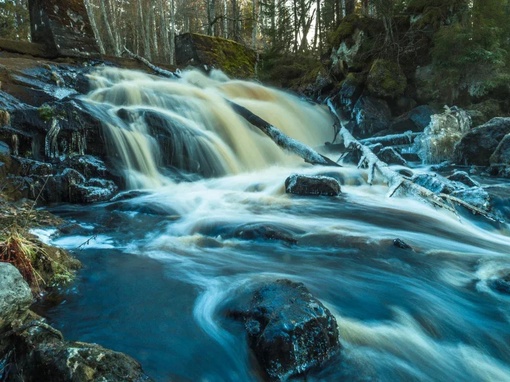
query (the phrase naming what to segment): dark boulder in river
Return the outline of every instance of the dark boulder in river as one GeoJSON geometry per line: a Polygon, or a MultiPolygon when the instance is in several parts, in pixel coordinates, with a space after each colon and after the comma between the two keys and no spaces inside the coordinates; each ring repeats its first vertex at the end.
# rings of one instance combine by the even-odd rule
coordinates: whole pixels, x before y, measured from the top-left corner
{"type": "Polygon", "coordinates": [[[241,316],[244,320],[250,347],[260,365],[266,372],[270,380],[278,381],[307,372],[311,368],[321,364],[329,359],[340,350],[337,322],[330,312],[320,301],[313,297],[303,284],[283,279],[255,285],[250,292],[249,305],[246,311],[234,312],[233,316],[241,316]]]}
{"type": "Polygon", "coordinates": [[[286,193],[301,195],[315,195],[336,196],[340,194],[341,190],[340,184],[335,178],[324,176],[312,176],[293,174],[286,179],[285,184],[286,193]]]}
{"type": "Polygon", "coordinates": [[[496,150],[498,146],[505,136],[510,133],[510,118],[503,118],[499,117],[493,119],[486,123],[471,130],[465,134],[455,148],[455,154],[458,163],[463,164],[489,166],[491,156],[496,150]]]}

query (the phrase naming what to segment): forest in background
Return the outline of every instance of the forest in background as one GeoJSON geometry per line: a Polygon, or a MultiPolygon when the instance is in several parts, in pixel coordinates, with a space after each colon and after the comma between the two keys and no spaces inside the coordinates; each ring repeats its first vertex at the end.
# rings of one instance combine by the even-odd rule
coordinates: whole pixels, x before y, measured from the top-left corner
{"type": "MultiPolygon", "coordinates": [[[[400,65],[427,65],[432,63],[441,85],[460,89],[469,88],[470,94],[480,95],[510,79],[509,69],[510,57],[510,0],[84,0],[102,54],[121,56],[124,46],[154,62],[175,64],[175,36],[187,32],[198,33],[231,39],[256,50],[262,56],[262,79],[278,78],[286,75],[297,77],[321,65],[330,71],[328,59],[333,47],[337,47],[343,39],[349,38],[353,28],[375,28],[379,36],[372,44],[369,61],[378,58],[392,59],[400,65]]],[[[27,0],[0,0],[0,38],[30,40],[27,0]]]]}

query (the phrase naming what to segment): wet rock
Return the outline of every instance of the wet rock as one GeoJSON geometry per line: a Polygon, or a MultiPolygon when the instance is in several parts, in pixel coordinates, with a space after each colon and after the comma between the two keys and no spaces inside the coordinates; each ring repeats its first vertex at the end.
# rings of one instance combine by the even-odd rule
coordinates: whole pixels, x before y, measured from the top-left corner
{"type": "Polygon", "coordinates": [[[405,250],[411,249],[412,251],[412,247],[406,243],[402,240],[398,238],[397,238],[393,240],[393,245],[398,248],[403,249],[407,249],[405,250]]]}
{"type": "Polygon", "coordinates": [[[15,381],[36,382],[97,382],[101,381],[116,382],[133,382],[152,381],[141,369],[140,364],[128,356],[102,347],[98,345],[79,342],[72,342],[64,341],[61,333],[48,326],[42,319],[38,318],[14,330],[14,334],[9,338],[15,349],[11,356],[10,362],[14,370],[11,370],[11,375],[16,375],[19,379],[14,378],[15,381]]]}
{"type": "Polygon", "coordinates": [[[350,117],[354,108],[354,107],[357,102],[363,91],[363,87],[361,81],[356,78],[354,74],[350,73],[347,77],[342,83],[341,87],[334,100],[335,105],[342,110],[343,114],[350,117]]]}
{"type": "Polygon", "coordinates": [[[93,178],[110,178],[111,176],[104,162],[100,159],[96,157],[89,155],[77,155],[69,158],[66,162],[68,167],[77,171],[83,175],[86,179],[93,178]]]}
{"type": "Polygon", "coordinates": [[[412,179],[413,182],[437,194],[448,194],[461,200],[488,213],[492,210],[492,200],[489,194],[483,188],[478,186],[470,187],[460,182],[451,180],[436,174],[417,174],[412,179]]]}
{"type": "Polygon", "coordinates": [[[455,148],[455,155],[457,163],[468,165],[474,164],[475,165],[488,166],[490,163],[490,157],[496,150],[498,146],[506,135],[510,133],[510,118],[502,118],[498,117],[493,119],[488,122],[469,131],[465,134],[455,148]]]}
{"type": "Polygon", "coordinates": [[[31,291],[28,285],[19,272],[14,266],[8,263],[0,262],[0,332],[14,320],[25,314],[29,307],[33,301],[31,291]]]}
{"type": "Polygon", "coordinates": [[[340,183],[335,179],[331,177],[321,176],[312,176],[293,174],[286,179],[285,184],[286,193],[301,195],[315,195],[336,196],[340,194],[341,190],[340,183]]]}
{"type": "Polygon", "coordinates": [[[412,182],[413,182],[435,193],[441,193],[448,194],[452,193],[455,189],[454,184],[447,179],[439,175],[435,174],[417,174],[412,178],[412,182]]]}
{"type": "Polygon", "coordinates": [[[407,85],[407,80],[399,65],[393,61],[382,59],[375,59],[371,67],[367,79],[367,88],[374,97],[393,98],[402,95],[407,85]]]}
{"type": "Polygon", "coordinates": [[[92,203],[108,201],[118,192],[118,187],[113,181],[109,180],[93,178],[81,184],[71,184],[69,187],[69,192],[70,196],[69,201],[72,203],[92,203]]]}
{"type": "Polygon", "coordinates": [[[394,132],[398,133],[407,132],[405,131],[421,132],[430,124],[432,115],[435,114],[433,110],[429,106],[425,105],[421,105],[408,112],[396,118],[391,125],[390,129],[394,132]]]}
{"type": "Polygon", "coordinates": [[[454,171],[454,173],[446,178],[449,179],[449,180],[459,182],[469,187],[480,187],[480,184],[472,179],[465,171],[454,171]]]}
{"type": "Polygon", "coordinates": [[[388,164],[396,164],[405,166],[407,163],[405,159],[392,147],[387,147],[380,149],[378,153],[377,154],[379,158],[379,159],[388,164]]]}
{"type": "Polygon", "coordinates": [[[238,228],[234,231],[234,237],[246,240],[276,240],[285,242],[291,244],[295,244],[298,242],[294,237],[293,232],[282,227],[276,225],[264,223],[249,223],[251,224],[246,224],[238,228]]]}
{"type": "Polygon", "coordinates": [[[384,100],[376,98],[370,96],[362,95],[355,104],[352,115],[356,125],[352,132],[355,137],[360,138],[370,137],[377,133],[387,129],[390,125],[391,113],[389,106],[384,100]]]}
{"type": "Polygon", "coordinates": [[[311,368],[319,365],[331,358],[341,347],[338,336],[338,328],[335,318],[321,302],[312,296],[303,284],[284,279],[255,285],[250,292],[251,296],[248,309],[240,312],[233,312],[234,316],[243,317],[248,337],[249,345],[261,367],[265,370],[270,380],[281,381],[286,380],[292,376],[305,373],[311,368]]]}

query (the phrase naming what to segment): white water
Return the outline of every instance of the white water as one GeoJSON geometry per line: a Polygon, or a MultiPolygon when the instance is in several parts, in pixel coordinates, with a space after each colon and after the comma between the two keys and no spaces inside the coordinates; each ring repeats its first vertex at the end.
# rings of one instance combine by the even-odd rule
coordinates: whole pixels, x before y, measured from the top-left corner
{"type": "Polygon", "coordinates": [[[210,79],[196,72],[186,73],[182,80],[164,80],[134,72],[107,69],[94,76],[97,88],[88,100],[104,122],[111,137],[119,140],[113,149],[131,187],[148,189],[143,195],[122,201],[85,208],[63,206],[54,211],[84,226],[77,234],[53,238],[54,243],[76,250],[86,266],[74,288],[67,293],[65,303],[46,312],[69,339],[96,342],[133,355],[156,380],[231,381],[260,381],[262,377],[251,359],[240,325],[227,318],[224,312],[234,305],[244,287],[262,279],[287,278],[302,282],[336,315],[344,348],[340,356],[307,377],[311,381],[510,381],[510,296],[492,290],[488,282],[510,270],[509,224],[494,225],[469,217],[460,217],[410,199],[387,198],[385,184],[366,185],[366,174],[359,169],[314,167],[303,164],[301,159],[284,153],[271,141],[231,112],[223,99],[228,97],[269,121],[290,136],[316,147],[332,139],[332,122],[324,110],[280,92],[251,83],[210,79]],[[295,173],[332,175],[343,183],[341,197],[300,197],[284,194],[285,177],[295,173]],[[269,225],[292,235],[297,244],[274,240],[246,240],[235,233],[251,224],[269,225]],[[175,149],[171,164],[183,171],[206,176],[180,182],[174,171],[166,177],[164,167],[168,147],[175,149]],[[161,145],[147,120],[163,125],[179,140],[171,146],[161,145]],[[407,242],[414,250],[402,250],[392,245],[395,237],[407,242]],[[198,167],[187,166],[188,154],[201,160],[198,167]],[[147,113],[155,113],[161,120],[147,119],[147,113]]]}

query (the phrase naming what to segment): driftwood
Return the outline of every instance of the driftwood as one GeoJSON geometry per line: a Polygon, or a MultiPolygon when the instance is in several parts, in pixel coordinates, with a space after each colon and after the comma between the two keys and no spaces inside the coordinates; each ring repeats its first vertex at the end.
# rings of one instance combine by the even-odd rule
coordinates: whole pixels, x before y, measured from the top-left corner
{"type": "Polygon", "coordinates": [[[380,143],[384,145],[396,146],[405,145],[411,145],[415,139],[420,133],[413,133],[412,131],[408,131],[401,134],[395,134],[377,137],[373,137],[360,140],[358,141],[361,143],[368,146],[380,143]]]}
{"type": "Polygon", "coordinates": [[[345,127],[332,102],[328,98],[327,106],[336,119],[340,127],[338,135],[342,138],[345,148],[351,150],[359,150],[362,155],[359,166],[366,165],[368,169],[368,183],[372,184],[376,171],[380,174],[388,185],[389,189],[388,195],[391,197],[397,193],[403,196],[416,196],[432,205],[448,210],[458,216],[457,212],[453,205],[459,205],[467,209],[473,213],[483,216],[492,221],[499,221],[496,217],[488,211],[483,210],[473,205],[453,196],[441,193],[437,194],[413,182],[399,173],[391,169],[388,164],[382,161],[372,152],[370,148],[358,141],[345,127]]]}
{"type": "MultiPolygon", "coordinates": [[[[305,162],[316,165],[333,166],[340,167],[339,164],[320,154],[308,146],[286,135],[277,128],[253,113],[246,108],[229,100],[225,100],[235,112],[251,124],[259,129],[266,135],[272,139],[278,146],[301,157],[305,162]]],[[[131,57],[138,60],[159,75],[168,78],[180,78],[179,74],[158,67],[142,57],[124,48],[127,54],[131,57]]]]}

